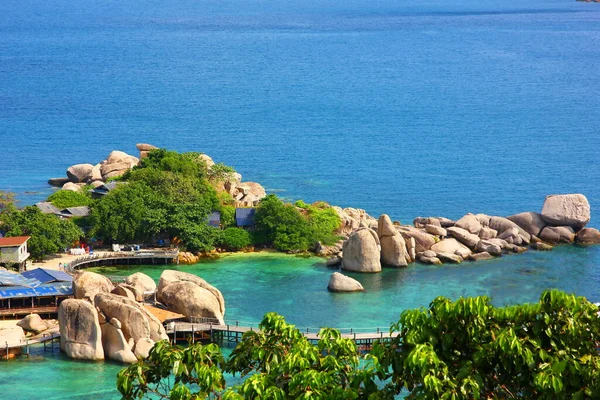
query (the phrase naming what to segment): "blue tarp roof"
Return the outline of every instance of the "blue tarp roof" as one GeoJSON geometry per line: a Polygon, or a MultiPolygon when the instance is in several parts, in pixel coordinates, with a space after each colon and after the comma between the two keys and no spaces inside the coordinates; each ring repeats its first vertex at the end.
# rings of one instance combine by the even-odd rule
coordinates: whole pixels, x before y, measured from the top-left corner
{"type": "Polygon", "coordinates": [[[236,225],[240,227],[249,226],[253,226],[255,225],[254,221],[255,209],[253,208],[236,208],[236,225]]]}
{"type": "Polygon", "coordinates": [[[21,286],[7,287],[0,288],[0,299],[32,297],[53,296],[67,296],[73,294],[72,286],[72,282],[54,282],[40,285],[34,288],[21,286]]]}
{"type": "Polygon", "coordinates": [[[36,279],[32,279],[28,277],[23,276],[20,274],[14,273],[4,270],[0,270],[0,287],[5,286],[25,286],[27,287],[38,286],[41,282],[36,279]]]}
{"type": "Polygon", "coordinates": [[[61,282],[72,282],[73,279],[72,276],[62,271],[53,270],[41,268],[37,268],[32,270],[26,271],[20,274],[26,278],[38,280],[40,283],[61,282]]]}

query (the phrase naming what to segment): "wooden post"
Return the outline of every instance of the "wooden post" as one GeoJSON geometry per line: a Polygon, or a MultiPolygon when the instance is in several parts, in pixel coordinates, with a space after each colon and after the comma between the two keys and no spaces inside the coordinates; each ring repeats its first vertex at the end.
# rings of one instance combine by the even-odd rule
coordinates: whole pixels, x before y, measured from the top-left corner
{"type": "Polygon", "coordinates": [[[6,346],[6,360],[10,359],[9,358],[9,350],[8,343],[7,341],[5,342],[6,346]]]}

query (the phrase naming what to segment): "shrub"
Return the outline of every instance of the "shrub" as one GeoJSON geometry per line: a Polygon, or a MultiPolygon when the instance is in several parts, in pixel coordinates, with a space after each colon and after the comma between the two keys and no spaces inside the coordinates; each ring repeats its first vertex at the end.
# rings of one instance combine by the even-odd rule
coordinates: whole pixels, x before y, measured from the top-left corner
{"type": "Polygon", "coordinates": [[[241,228],[233,227],[225,229],[222,233],[219,244],[226,249],[230,251],[237,251],[243,248],[250,246],[252,242],[250,235],[247,231],[241,228]]]}
{"type": "Polygon", "coordinates": [[[47,201],[51,202],[55,206],[61,209],[72,207],[84,206],[88,206],[92,204],[92,199],[87,195],[82,193],[69,190],[59,190],[48,197],[47,201]]]}

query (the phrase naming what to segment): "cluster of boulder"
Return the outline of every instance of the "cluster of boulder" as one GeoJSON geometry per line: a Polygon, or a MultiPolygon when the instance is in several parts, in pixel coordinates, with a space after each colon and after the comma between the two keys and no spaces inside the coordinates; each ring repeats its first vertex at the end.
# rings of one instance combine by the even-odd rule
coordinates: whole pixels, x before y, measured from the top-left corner
{"type": "Polygon", "coordinates": [[[55,186],[61,186],[63,190],[80,191],[84,185],[91,184],[94,188],[103,185],[108,179],[122,176],[124,174],[139,163],[139,158],[121,151],[115,150],[108,155],[106,159],[94,165],[88,163],[76,164],[69,167],[66,172],[67,178],[53,178],[48,181],[49,184],[55,186]]]}
{"type": "Polygon", "coordinates": [[[58,319],[61,338],[61,350],[68,356],[75,359],[96,360],[110,359],[124,363],[132,363],[148,356],[150,350],[157,341],[169,339],[160,320],[144,306],[143,301],[155,296],[168,309],[188,317],[204,317],[215,318],[222,322],[225,310],[223,297],[219,291],[200,278],[193,275],[171,270],[164,270],[158,286],[148,275],[136,273],[126,278],[125,282],[114,285],[107,277],[91,272],[80,272],[73,281],[74,298],[65,300],[59,306],[58,319]]]}
{"type": "MultiPolygon", "coordinates": [[[[73,165],[68,168],[66,172],[67,178],[52,178],[47,182],[51,185],[60,187],[64,190],[80,191],[82,187],[88,184],[97,187],[105,183],[110,178],[120,177],[133,167],[139,164],[140,160],[147,157],[150,151],[159,148],[153,145],[139,142],[136,146],[139,152],[139,158],[119,150],[112,151],[106,159],[94,165],[86,163],[73,165]]],[[[255,182],[242,182],[242,175],[236,172],[227,175],[215,183],[218,190],[228,192],[233,198],[237,207],[252,207],[257,205],[260,200],[266,196],[266,192],[263,186],[255,182]]],[[[205,154],[200,154],[198,158],[206,164],[209,175],[215,163],[211,157],[205,154]]]]}
{"type": "MultiPolygon", "coordinates": [[[[383,266],[401,267],[415,261],[427,264],[459,263],[467,259],[473,261],[491,259],[507,253],[522,253],[530,248],[538,250],[551,250],[554,245],[563,243],[600,244],[600,230],[584,227],[590,220],[590,207],[587,198],[582,194],[548,195],[540,212],[526,212],[506,217],[470,213],[455,221],[442,217],[417,217],[411,225],[401,225],[384,214],[377,221],[362,210],[348,209],[336,209],[342,220],[341,234],[347,235],[346,239],[333,246],[319,246],[317,252],[321,255],[331,257],[327,263],[332,266],[340,265],[343,270],[358,272],[379,272],[383,266]]],[[[348,291],[354,291],[355,285],[350,285],[348,291]]],[[[341,279],[336,277],[336,283],[341,279]]],[[[339,291],[339,284],[335,288],[339,291]]]]}

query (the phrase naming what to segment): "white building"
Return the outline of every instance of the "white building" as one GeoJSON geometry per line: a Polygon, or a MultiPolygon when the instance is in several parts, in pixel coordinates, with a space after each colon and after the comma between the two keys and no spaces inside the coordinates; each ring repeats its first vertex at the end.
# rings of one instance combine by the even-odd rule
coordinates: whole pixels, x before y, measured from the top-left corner
{"type": "Polygon", "coordinates": [[[10,237],[0,238],[0,263],[14,263],[21,264],[25,262],[30,255],[27,248],[27,242],[30,238],[30,236],[21,236],[17,237],[10,237]]]}

